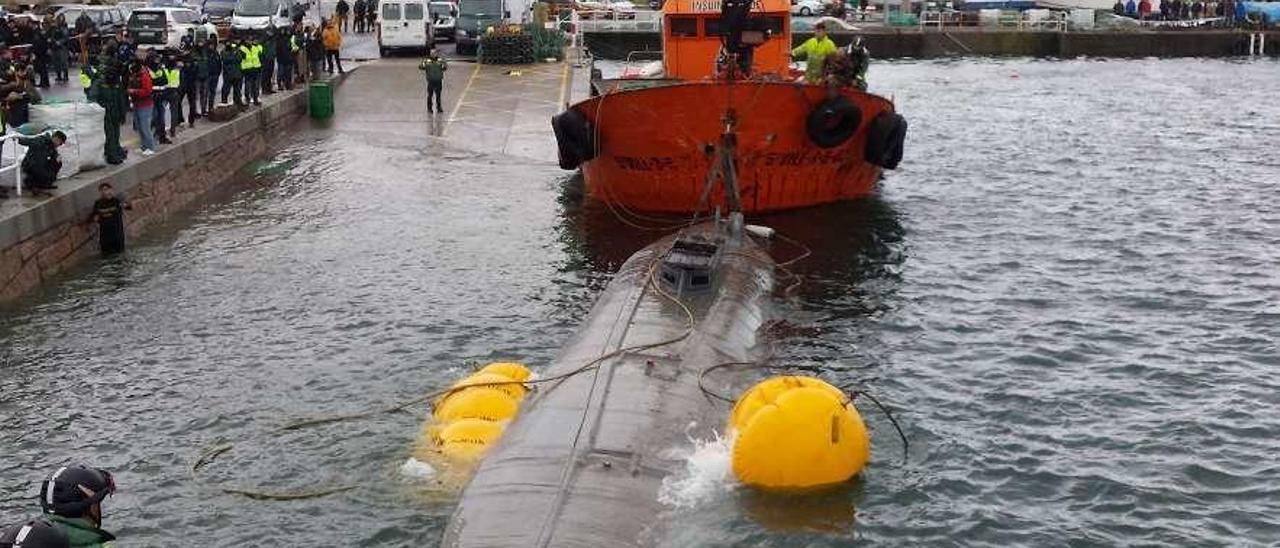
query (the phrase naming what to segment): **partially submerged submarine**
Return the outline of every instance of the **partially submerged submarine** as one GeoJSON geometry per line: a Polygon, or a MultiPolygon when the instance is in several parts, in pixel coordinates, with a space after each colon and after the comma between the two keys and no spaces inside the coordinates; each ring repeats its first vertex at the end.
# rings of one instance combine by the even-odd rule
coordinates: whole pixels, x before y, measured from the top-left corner
{"type": "MultiPolygon", "coordinates": [[[[535,546],[611,546],[643,544],[663,508],[657,497],[664,478],[680,469],[683,464],[663,455],[693,438],[710,439],[723,423],[726,409],[702,392],[701,376],[706,367],[728,362],[758,362],[766,353],[758,334],[767,317],[767,300],[774,286],[774,259],[742,229],[740,214],[725,221],[703,223],[682,230],[639,251],[626,262],[598,300],[578,334],[542,376],[553,380],[525,399],[523,410],[477,467],[446,530],[443,545],[452,547],[535,546]]],[[[731,393],[732,387],[718,386],[716,390],[731,393]]]]}

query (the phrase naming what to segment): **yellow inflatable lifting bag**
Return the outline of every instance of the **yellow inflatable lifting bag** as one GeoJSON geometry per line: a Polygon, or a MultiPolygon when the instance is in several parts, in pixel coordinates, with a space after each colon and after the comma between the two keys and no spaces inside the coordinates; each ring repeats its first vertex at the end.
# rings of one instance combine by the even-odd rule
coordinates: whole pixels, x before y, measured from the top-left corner
{"type": "MultiPolygon", "coordinates": [[[[493,373],[487,373],[482,371],[473,374],[455,383],[452,388],[478,385],[485,388],[500,390],[510,395],[514,400],[520,401],[528,390],[517,379],[504,375],[493,373]]],[[[443,399],[447,399],[458,392],[453,392],[452,394],[446,395],[443,399]]]]}
{"type": "Polygon", "coordinates": [[[780,377],[764,381],[743,395],[737,403],[730,427],[735,433],[731,467],[739,481],[751,486],[769,489],[804,489],[824,486],[847,481],[863,469],[870,457],[870,443],[866,428],[858,412],[839,390],[820,380],[804,377],[780,377]]]}
{"type": "Polygon", "coordinates": [[[493,387],[471,387],[453,393],[435,407],[433,413],[436,423],[446,423],[461,419],[483,419],[493,421],[501,421],[513,418],[518,410],[518,399],[513,397],[508,393],[493,387]]]}
{"type": "Polygon", "coordinates": [[[457,460],[474,460],[482,457],[492,444],[501,437],[504,429],[504,423],[479,419],[462,419],[451,423],[443,428],[439,434],[439,446],[442,453],[449,458],[457,460]]]}
{"type": "Polygon", "coordinates": [[[847,397],[835,387],[817,378],[798,376],[778,376],[761,381],[740,396],[732,412],[730,422],[730,429],[741,429],[747,420],[763,407],[770,405],[783,393],[796,388],[805,387],[819,388],[829,392],[838,399],[843,400],[847,397]]]}
{"type": "Polygon", "coordinates": [[[531,372],[527,367],[520,363],[512,362],[495,362],[487,365],[477,372],[479,374],[495,374],[504,376],[516,381],[525,381],[531,376],[531,372]]]}

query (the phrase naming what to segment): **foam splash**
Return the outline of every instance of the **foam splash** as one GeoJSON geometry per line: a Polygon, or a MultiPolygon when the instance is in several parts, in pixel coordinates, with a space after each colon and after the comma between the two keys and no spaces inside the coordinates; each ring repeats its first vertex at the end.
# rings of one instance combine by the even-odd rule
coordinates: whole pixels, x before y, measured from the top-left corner
{"type": "Polygon", "coordinates": [[[685,470],[664,479],[658,494],[658,501],[664,505],[680,508],[693,508],[707,503],[732,490],[736,482],[731,473],[731,450],[733,443],[732,437],[723,437],[717,432],[712,440],[702,440],[690,439],[693,447],[673,450],[665,457],[685,461],[685,470]]]}
{"type": "Polygon", "coordinates": [[[435,477],[437,473],[434,467],[426,463],[410,457],[403,463],[399,469],[399,473],[403,476],[415,479],[431,479],[435,477]]]}

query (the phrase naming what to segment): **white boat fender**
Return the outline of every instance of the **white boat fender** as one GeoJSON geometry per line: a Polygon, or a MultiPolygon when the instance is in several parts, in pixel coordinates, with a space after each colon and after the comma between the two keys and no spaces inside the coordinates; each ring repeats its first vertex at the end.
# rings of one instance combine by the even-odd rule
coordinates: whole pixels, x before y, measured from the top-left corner
{"type": "Polygon", "coordinates": [[[770,227],[759,225],[748,224],[743,227],[749,235],[763,239],[770,239],[775,235],[776,230],[770,227]]]}

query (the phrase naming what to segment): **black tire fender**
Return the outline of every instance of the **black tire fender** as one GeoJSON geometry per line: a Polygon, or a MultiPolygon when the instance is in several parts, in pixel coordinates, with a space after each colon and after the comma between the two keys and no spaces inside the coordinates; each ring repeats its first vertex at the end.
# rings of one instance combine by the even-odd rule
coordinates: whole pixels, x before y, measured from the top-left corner
{"type": "Polygon", "coordinates": [[[861,124],[862,115],[859,107],[847,98],[842,96],[837,96],[820,104],[810,112],[806,120],[806,131],[811,141],[821,148],[833,148],[846,142],[854,135],[861,124]]]}
{"type": "Polygon", "coordinates": [[[869,126],[865,149],[865,158],[867,162],[888,169],[896,169],[902,159],[907,125],[905,118],[895,112],[883,111],[874,118],[869,126]]]}
{"type": "Polygon", "coordinates": [[[566,170],[572,170],[578,168],[582,162],[580,158],[569,145],[567,136],[565,135],[561,121],[562,113],[552,117],[551,123],[557,144],[558,152],[558,160],[560,168],[566,170]]]}
{"type": "Polygon", "coordinates": [[[593,125],[582,113],[576,110],[570,109],[552,117],[552,125],[560,148],[572,153],[572,157],[577,159],[577,163],[589,161],[595,158],[597,150],[593,125]]]}

